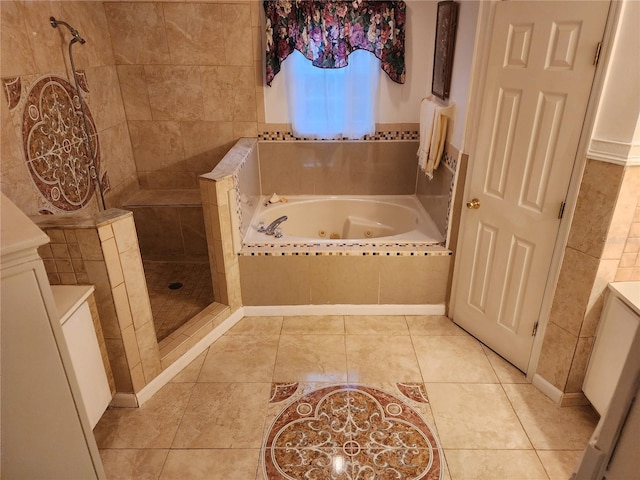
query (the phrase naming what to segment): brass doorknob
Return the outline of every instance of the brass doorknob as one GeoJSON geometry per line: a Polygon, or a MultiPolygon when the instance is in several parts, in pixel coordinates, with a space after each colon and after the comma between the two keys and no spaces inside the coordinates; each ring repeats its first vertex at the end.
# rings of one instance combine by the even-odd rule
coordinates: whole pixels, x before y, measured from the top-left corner
{"type": "Polygon", "coordinates": [[[480,207],[480,200],[476,198],[475,198],[470,201],[466,203],[467,208],[472,209],[479,209],[480,207]]]}

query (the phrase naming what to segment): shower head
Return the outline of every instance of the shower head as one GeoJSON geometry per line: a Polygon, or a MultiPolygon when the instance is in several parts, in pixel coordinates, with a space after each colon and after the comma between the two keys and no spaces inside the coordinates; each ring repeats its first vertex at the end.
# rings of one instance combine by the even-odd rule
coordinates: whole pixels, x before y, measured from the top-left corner
{"type": "Polygon", "coordinates": [[[66,22],[57,20],[52,16],[50,19],[50,23],[53,28],[57,28],[60,25],[62,25],[69,29],[73,37],[70,43],[74,43],[78,42],[84,45],[85,39],[81,37],[77,30],[72,27],[66,22]]]}

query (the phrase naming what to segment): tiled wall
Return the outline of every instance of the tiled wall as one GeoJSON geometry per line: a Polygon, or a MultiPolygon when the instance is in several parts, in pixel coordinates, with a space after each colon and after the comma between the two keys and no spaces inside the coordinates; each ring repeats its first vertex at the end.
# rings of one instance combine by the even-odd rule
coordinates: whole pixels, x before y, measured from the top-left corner
{"type": "Polygon", "coordinates": [[[417,163],[416,153],[418,146],[418,141],[272,141],[258,143],[262,193],[267,194],[275,192],[286,195],[313,194],[322,195],[338,195],[343,194],[364,195],[415,194],[417,163]]]}
{"type": "MultiPolygon", "coordinates": [[[[8,0],[0,2],[0,35],[1,61],[0,68],[3,92],[0,102],[0,112],[2,127],[0,174],[2,191],[23,211],[33,215],[44,209],[59,213],[35,186],[39,184],[46,189],[59,188],[50,196],[64,200],[64,190],[69,183],[55,185],[54,175],[44,176],[49,183],[31,176],[27,158],[34,166],[47,155],[52,159],[64,158],[64,149],[70,147],[81,150],[85,147],[83,130],[58,128],[50,139],[55,138],[42,157],[26,155],[23,144],[29,137],[23,134],[23,126],[40,117],[34,114],[34,107],[42,113],[42,107],[29,104],[35,93],[42,92],[45,99],[53,100],[53,90],[42,89],[43,79],[49,76],[60,79],[59,84],[67,83],[63,89],[73,94],[75,90],[68,57],[69,32],[62,27],[55,29],[49,24],[49,17],[53,16],[74,26],[86,40],[85,44],[74,44],[73,49],[76,69],[83,72],[83,94],[95,126],[95,144],[99,146],[101,176],[108,188],[105,196],[108,205],[119,205],[122,199],[138,189],[138,181],[126,121],[104,7],[100,2],[21,2],[8,0]]],[[[47,160],[40,162],[38,170],[42,173],[46,167],[47,160]]],[[[96,210],[97,206],[94,197],[87,208],[96,210]]],[[[64,170],[50,161],[59,174],[64,170]]]]}
{"type": "Polygon", "coordinates": [[[94,328],[98,342],[102,360],[107,378],[112,397],[116,392],[115,380],[109,359],[106,343],[103,332],[96,300],[95,297],[95,292],[88,296],[87,302],[93,323],[94,328]]]}
{"type": "Polygon", "coordinates": [[[176,261],[174,260],[199,261],[207,260],[207,246],[200,191],[192,189],[186,190],[177,189],[167,190],[157,190],[142,190],[129,199],[124,208],[133,212],[141,253],[144,260],[176,261]]]}
{"type": "Polygon", "coordinates": [[[160,357],[133,218],[131,212],[112,209],[104,212],[96,217],[46,216],[32,217],[38,226],[48,234],[52,242],[40,249],[51,284],[95,284],[95,297],[117,392],[128,393],[138,392],[161,371],[160,357]]]}
{"type": "Polygon", "coordinates": [[[447,144],[446,148],[443,154],[444,158],[438,169],[433,172],[433,179],[430,180],[422,171],[418,170],[416,192],[417,197],[436,224],[440,232],[446,236],[447,234],[450,206],[452,199],[456,166],[457,160],[459,156],[459,152],[452,144],[447,144]]]}
{"type": "Polygon", "coordinates": [[[426,304],[437,305],[446,303],[446,291],[451,259],[450,255],[398,256],[370,255],[364,256],[320,255],[316,256],[240,256],[239,260],[243,305],[250,305],[374,304],[426,304]]]}
{"type": "Polygon", "coordinates": [[[233,176],[225,176],[216,179],[211,174],[200,178],[205,225],[208,241],[209,257],[214,294],[214,298],[221,303],[229,306],[232,313],[242,305],[238,254],[234,253],[231,214],[231,209],[236,209],[235,205],[229,205],[229,191],[235,189],[233,176]]]}
{"type": "Polygon", "coordinates": [[[638,203],[640,199],[640,167],[634,166],[630,167],[588,159],[553,301],[537,373],[566,394],[579,394],[581,388],[603,305],[608,281],[640,280],[640,268],[638,264],[638,217],[638,203]]]}
{"type": "Polygon", "coordinates": [[[259,28],[260,2],[137,2],[104,2],[126,114],[140,183],[143,188],[198,188],[198,175],[212,170],[239,136],[257,137],[257,122],[264,119],[262,96],[262,73],[259,28]]]}

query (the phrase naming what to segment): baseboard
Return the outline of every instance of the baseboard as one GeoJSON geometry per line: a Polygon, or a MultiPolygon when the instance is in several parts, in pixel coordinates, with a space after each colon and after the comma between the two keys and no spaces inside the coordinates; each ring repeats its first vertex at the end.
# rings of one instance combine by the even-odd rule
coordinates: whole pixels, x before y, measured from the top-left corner
{"type": "Polygon", "coordinates": [[[420,304],[416,305],[410,304],[389,304],[379,305],[365,304],[361,305],[341,304],[335,305],[304,305],[244,306],[244,315],[249,316],[280,316],[303,315],[445,315],[445,304],[420,304]]]}
{"type": "Polygon", "coordinates": [[[536,373],[533,378],[532,383],[539,390],[554,402],[558,405],[560,405],[563,397],[563,392],[549,382],[538,374],[536,373]]]}
{"type": "Polygon", "coordinates": [[[586,396],[582,392],[572,393],[565,393],[553,385],[538,374],[534,374],[532,382],[533,385],[555,403],[561,407],[576,406],[590,405],[590,403],[586,396]]]}
{"type": "Polygon", "coordinates": [[[562,397],[560,401],[560,406],[564,407],[567,406],[581,406],[590,405],[590,403],[586,396],[581,392],[577,393],[566,393],[562,394],[562,397]]]}
{"type": "Polygon", "coordinates": [[[137,402],[141,407],[147,401],[165,385],[176,375],[193,361],[215,341],[242,319],[245,314],[242,307],[233,313],[219,325],[197,343],[183,355],[164,370],[135,395],[137,402]]]}
{"type": "Polygon", "coordinates": [[[117,393],[113,397],[109,405],[110,407],[119,408],[136,408],[139,406],[136,394],[132,393],[117,393]]]}

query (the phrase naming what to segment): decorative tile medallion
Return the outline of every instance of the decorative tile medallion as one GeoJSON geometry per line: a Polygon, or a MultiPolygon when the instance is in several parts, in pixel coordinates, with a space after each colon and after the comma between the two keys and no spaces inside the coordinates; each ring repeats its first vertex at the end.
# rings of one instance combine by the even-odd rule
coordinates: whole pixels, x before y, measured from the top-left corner
{"type": "Polygon", "coordinates": [[[265,438],[262,453],[264,476],[270,480],[280,479],[291,480],[303,479],[368,480],[378,479],[433,480],[440,479],[442,475],[440,449],[435,436],[428,425],[418,413],[401,400],[381,390],[365,386],[335,385],[310,392],[294,401],[277,416],[265,438]]]}
{"type": "Polygon", "coordinates": [[[412,400],[421,403],[429,403],[426,391],[423,384],[419,383],[397,383],[396,387],[403,395],[412,400]]]}
{"type": "Polygon", "coordinates": [[[22,83],[20,77],[13,77],[11,78],[4,78],[2,79],[4,87],[5,96],[9,106],[9,110],[13,110],[15,108],[19,105],[22,94],[22,83]]]}
{"type": "Polygon", "coordinates": [[[94,181],[99,164],[99,147],[95,124],[87,105],[85,105],[88,127],[95,153],[95,168],[92,160],[85,133],[79,98],[73,86],[64,78],[56,76],[46,76],[37,81],[30,89],[24,109],[22,128],[23,145],[27,166],[35,185],[48,203],[62,211],[74,211],[82,208],[89,203],[94,192],[94,181]]]}
{"type": "Polygon", "coordinates": [[[297,390],[299,385],[297,381],[292,383],[273,383],[271,389],[271,393],[269,403],[277,403],[286,400],[292,396],[297,390]]]}

